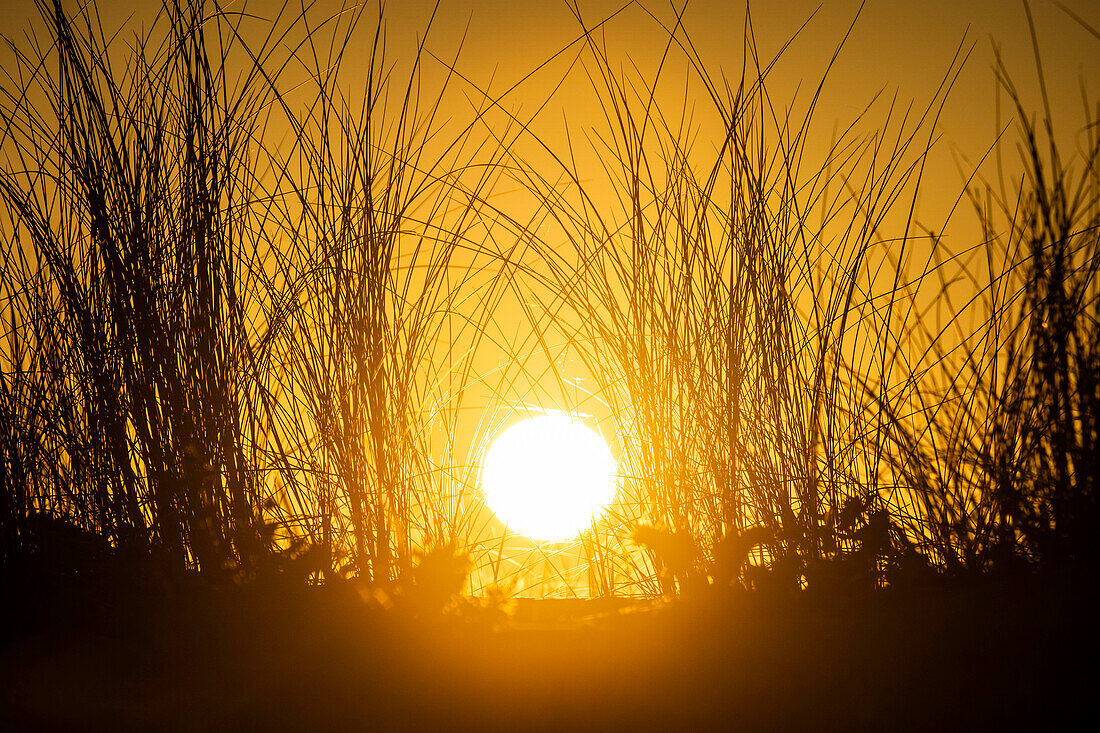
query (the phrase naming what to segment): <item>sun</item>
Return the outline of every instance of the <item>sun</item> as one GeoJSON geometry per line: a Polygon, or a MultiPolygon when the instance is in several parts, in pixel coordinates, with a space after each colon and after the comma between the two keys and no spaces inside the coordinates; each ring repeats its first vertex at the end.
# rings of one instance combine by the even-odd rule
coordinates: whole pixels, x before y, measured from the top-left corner
{"type": "Polygon", "coordinates": [[[483,461],[482,484],[487,506],[510,530],[534,540],[548,542],[569,540],[579,534],[601,516],[615,498],[617,466],[607,445],[598,433],[566,414],[552,413],[524,420],[506,429],[494,440],[483,461]]]}

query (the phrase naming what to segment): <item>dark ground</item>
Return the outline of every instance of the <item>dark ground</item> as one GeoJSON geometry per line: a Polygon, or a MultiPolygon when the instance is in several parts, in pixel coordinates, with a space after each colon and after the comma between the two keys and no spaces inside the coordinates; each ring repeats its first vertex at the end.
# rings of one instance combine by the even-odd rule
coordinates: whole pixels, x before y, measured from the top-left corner
{"type": "Polygon", "coordinates": [[[704,727],[734,730],[879,730],[1077,729],[1100,712],[1093,594],[1081,590],[1092,579],[1069,575],[996,583],[986,580],[901,592],[880,591],[842,598],[734,595],[655,608],[626,608],[593,602],[521,604],[505,628],[493,628],[494,614],[481,611],[448,618],[378,610],[351,586],[323,589],[273,585],[214,589],[195,583],[172,586],[114,580],[5,578],[3,603],[8,617],[0,646],[0,708],[4,729],[180,729],[299,730],[363,728],[385,730],[696,730],[704,727]]]}

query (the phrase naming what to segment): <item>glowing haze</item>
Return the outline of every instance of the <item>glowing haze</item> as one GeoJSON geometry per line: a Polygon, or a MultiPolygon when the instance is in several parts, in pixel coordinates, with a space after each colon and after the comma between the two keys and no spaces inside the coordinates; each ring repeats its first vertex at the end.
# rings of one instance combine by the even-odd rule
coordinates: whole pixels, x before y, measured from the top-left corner
{"type": "Polygon", "coordinates": [[[487,505],[509,530],[539,541],[564,541],[576,536],[598,519],[615,497],[617,466],[605,442],[595,431],[562,413],[537,416],[513,425],[496,438],[486,454],[482,477],[482,484],[487,505]]]}

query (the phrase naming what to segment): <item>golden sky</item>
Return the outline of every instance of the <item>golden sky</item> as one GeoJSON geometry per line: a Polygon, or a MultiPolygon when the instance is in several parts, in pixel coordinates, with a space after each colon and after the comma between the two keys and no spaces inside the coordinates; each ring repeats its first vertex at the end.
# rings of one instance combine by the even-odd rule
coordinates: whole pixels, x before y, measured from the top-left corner
{"type": "MultiPolygon", "coordinates": [[[[878,91],[920,108],[932,98],[960,44],[974,49],[940,118],[941,143],[929,169],[936,188],[957,194],[960,180],[952,156],[952,148],[976,161],[996,136],[993,41],[1001,45],[1009,71],[1035,110],[1040,108],[1034,61],[1023,2],[1011,0],[926,0],[922,2],[868,0],[860,12],[860,0],[788,0],[750,4],[760,56],[769,58],[813,15],[770,77],[772,99],[786,104],[801,84],[800,99],[816,84],[856,14],[861,13],[830,75],[816,118],[822,136],[854,119],[878,91]]],[[[441,58],[456,59],[459,71],[476,85],[500,94],[578,37],[581,26],[568,2],[548,0],[441,0],[426,47],[441,58]]],[[[1066,13],[1066,9],[1100,28],[1100,15],[1090,0],[1065,0],[1061,8],[1051,0],[1035,0],[1031,3],[1055,116],[1063,137],[1076,135],[1083,123],[1081,81],[1094,92],[1100,76],[1100,41],[1066,13]]],[[[604,39],[612,59],[651,75],[666,46],[667,36],[650,14],[671,25],[675,17],[674,3],[651,0],[635,5],[619,0],[577,0],[582,20],[591,26],[621,10],[607,25],[604,39]]],[[[683,25],[710,72],[738,76],[742,64],[745,3],[719,0],[691,0],[683,15],[683,25]]],[[[386,3],[387,33],[392,60],[410,55],[436,4],[434,0],[404,0],[386,3]]],[[[575,132],[593,123],[594,111],[576,90],[586,82],[579,73],[573,84],[559,89],[540,114],[542,134],[566,124],[575,132]]],[[[576,53],[568,51],[505,98],[506,109],[523,117],[542,105],[576,53]]],[[[107,28],[129,22],[136,28],[148,23],[159,3],[123,0],[99,4],[107,28]]],[[[37,16],[34,0],[10,0],[0,5],[0,27],[8,38],[18,43],[37,16]]],[[[225,3],[225,8],[272,16],[279,2],[225,3]]],[[[323,0],[312,7],[312,18],[322,18],[340,8],[339,0],[323,0]]],[[[683,91],[683,75],[667,74],[664,83],[670,94],[683,91]]],[[[925,215],[934,220],[945,202],[939,202],[925,215]]],[[[929,191],[926,186],[922,202],[927,210],[929,191]]],[[[673,70],[683,57],[669,63],[673,70]]]]}

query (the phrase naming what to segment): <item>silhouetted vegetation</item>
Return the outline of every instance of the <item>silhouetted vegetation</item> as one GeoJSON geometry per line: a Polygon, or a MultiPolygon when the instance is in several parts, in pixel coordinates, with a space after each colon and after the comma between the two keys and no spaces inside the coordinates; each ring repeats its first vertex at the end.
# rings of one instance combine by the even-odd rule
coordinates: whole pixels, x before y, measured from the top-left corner
{"type": "Polygon", "coordinates": [[[431,465],[431,384],[449,380],[453,401],[473,378],[471,362],[446,361],[456,316],[479,338],[492,291],[528,278],[547,295],[541,306],[592,372],[622,436],[624,547],[634,526],[653,525],[641,542],[663,556],[652,572],[678,564],[660,544],[694,545],[699,571],[714,579],[720,550],[755,532],[749,552],[792,584],[858,568],[881,581],[912,563],[950,573],[1091,560],[1097,426],[1097,144],[1091,119],[1087,147],[1068,162],[1057,148],[1049,110],[1035,122],[1002,69],[1001,85],[1016,108],[1025,175],[1010,190],[973,179],[967,192],[983,230],[987,271],[961,273],[975,281],[971,301],[957,308],[953,291],[925,292],[957,258],[934,232],[904,231],[891,252],[880,229],[890,207],[907,207],[918,189],[930,123],[951,86],[955,64],[928,109],[899,119],[891,106],[873,137],[841,136],[826,152],[821,171],[802,172],[816,96],[803,119],[781,118],[764,90],[770,61],[750,56],[737,87],[711,75],[680,30],[669,28],[669,46],[686,52],[726,131],[709,164],[690,145],[691,130],[653,102],[660,73],[647,87],[617,76],[593,35],[585,37],[611,137],[601,142],[615,202],[597,206],[573,168],[539,176],[508,148],[459,154],[461,138],[427,151],[439,100],[424,106],[417,97],[418,60],[405,91],[391,95],[380,22],[363,88],[348,97],[340,63],[359,16],[330,34],[324,61],[316,48],[308,104],[302,112],[280,93],[273,49],[301,37],[294,60],[322,35],[304,14],[282,22],[259,50],[244,45],[237,16],[203,4],[167,4],[149,40],[129,49],[122,68],[91,7],[70,16],[60,4],[43,5],[50,41],[19,57],[4,94],[5,201],[4,558],[33,554],[47,534],[66,544],[101,540],[105,552],[157,554],[176,567],[247,576],[278,566],[280,553],[310,558],[311,570],[387,583],[405,573],[418,547],[462,540],[459,518],[441,505],[443,472],[431,465]],[[462,162],[471,161],[520,180],[563,230],[569,251],[510,221],[550,269],[506,269],[461,313],[477,260],[509,261],[470,238],[474,222],[502,224],[486,197],[499,172],[462,177],[462,162]],[[922,297],[953,310],[938,333],[922,318],[922,297]],[[905,247],[931,249],[919,273],[904,271],[905,247]],[[979,327],[957,338],[964,309],[985,308],[979,327]],[[291,131],[291,143],[267,144],[275,113],[291,131]],[[896,276],[882,278],[871,258],[892,258],[896,276]]]}
{"type": "MultiPolygon", "coordinates": [[[[544,378],[569,393],[554,365],[562,347],[580,359],[619,439],[620,498],[583,545],[592,595],[681,599],[690,617],[701,598],[759,630],[770,613],[788,613],[783,670],[792,672],[801,620],[820,614],[878,614],[885,626],[833,623],[862,653],[921,654],[905,629],[948,621],[958,603],[988,612],[1037,588],[1062,602],[1074,582],[1094,572],[1100,425],[1100,139],[1095,118],[1084,119],[1073,156],[1059,147],[1049,103],[1035,117],[1001,65],[997,76],[1016,125],[964,187],[982,238],[957,251],[913,214],[939,111],[967,54],[961,48],[934,99],[916,111],[882,99],[824,150],[813,150],[819,83],[806,98],[779,102],[766,91],[773,60],[759,57],[748,25],[745,67],[729,79],[706,65],[679,24],[667,28],[668,53],[684,56],[721,135],[703,141],[686,111],[658,103],[664,63],[652,79],[634,78],[582,24],[583,64],[607,124],[590,137],[604,170],[598,183],[575,163],[573,135],[555,146],[444,62],[442,88],[424,93],[425,45],[396,65],[388,59],[383,20],[359,5],[324,19],[283,7],[257,37],[251,16],[199,0],[169,0],[148,33],[126,45],[100,23],[95,6],[40,0],[44,35],[16,45],[0,94],[2,241],[0,280],[0,566],[10,587],[33,588],[27,609],[74,602],[70,585],[148,605],[153,636],[190,608],[204,625],[226,604],[284,631],[291,625],[255,609],[276,602],[313,631],[336,624],[322,646],[332,653],[357,609],[389,631],[386,609],[422,619],[448,614],[491,638],[510,602],[502,546],[478,521],[478,460],[502,412],[544,378]],[[474,102],[469,121],[444,123],[442,98],[457,83],[474,102]],[[520,188],[537,210],[524,223],[495,202],[501,188],[520,188]],[[501,345],[496,318],[522,322],[533,334],[523,347],[501,345]],[[998,151],[1016,134],[1022,176],[1007,176],[998,151]],[[366,69],[345,69],[349,43],[369,49],[366,69]],[[492,566],[493,582],[467,586],[476,563],[492,566]],[[537,163],[517,140],[542,148],[537,163]]],[[[982,635],[1009,645],[1028,623],[1058,623],[1062,605],[982,635]]],[[[729,652],[729,659],[763,665],[764,643],[729,652]]],[[[765,689],[749,665],[727,689],[765,689]]],[[[86,609],[97,635],[123,621],[86,609]]],[[[300,637],[287,642],[315,663],[325,655],[300,637]]],[[[638,658],[617,635],[608,652],[638,658]]],[[[914,671],[951,664],[922,657],[914,671]]],[[[420,668],[405,681],[436,679],[420,668]]]]}

